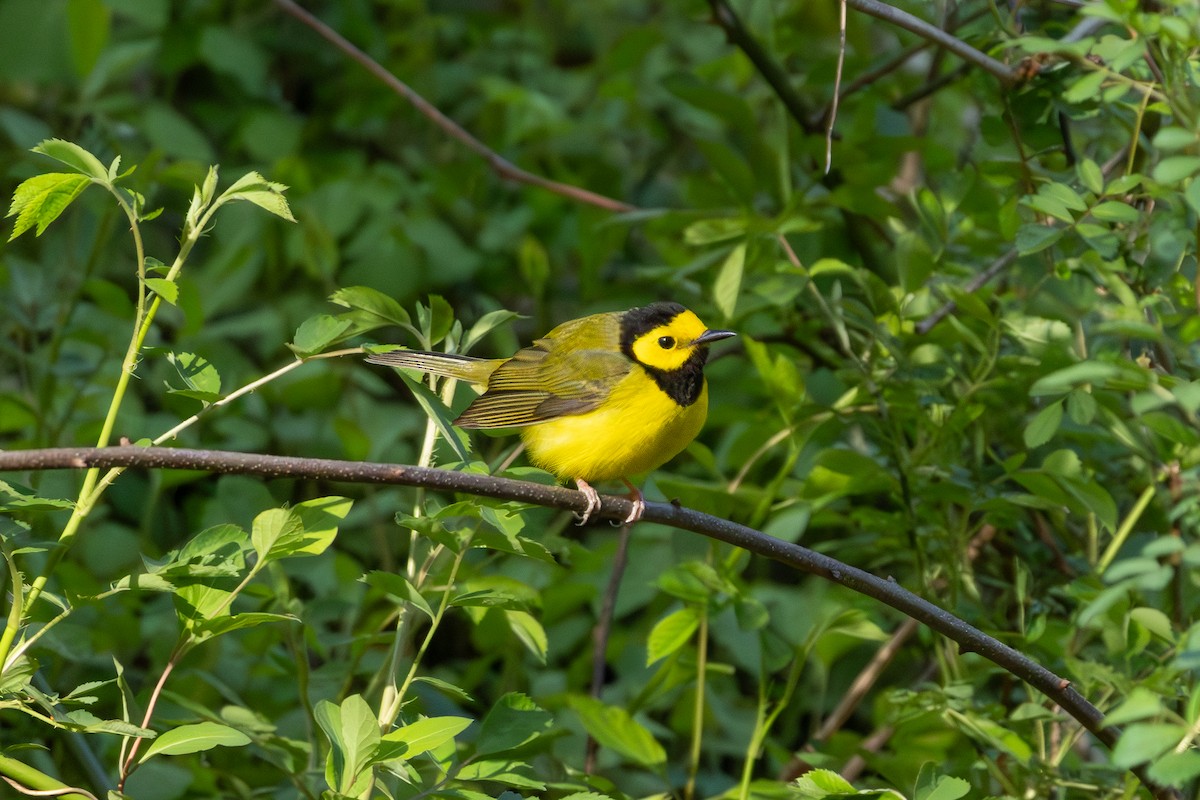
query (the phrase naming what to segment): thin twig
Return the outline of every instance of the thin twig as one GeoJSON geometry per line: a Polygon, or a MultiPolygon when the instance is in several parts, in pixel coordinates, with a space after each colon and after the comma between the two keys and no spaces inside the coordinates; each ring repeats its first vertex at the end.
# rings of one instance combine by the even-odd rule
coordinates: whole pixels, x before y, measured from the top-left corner
{"type": "MultiPolygon", "coordinates": [[[[998,258],[989,267],[966,284],[964,291],[971,294],[989,282],[997,275],[1008,267],[1016,260],[1018,253],[1014,248],[998,258]]],[[[957,304],[952,299],[917,324],[915,329],[918,334],[925,335],[939,322],[957,309],[957,304]]]]}
{"type": "MultiPolygon", "coordinates": [[[[403,465],[203,450],[148,447],[111,447],[107,448],[57,448],[0,452],[0,472],[32,470],[130,467],[197,470],[268,477],[416,486],[534,504],[582,513],[589,503],[579,491],[487,475],[403,465]]],[[[831,557],[740,524],[672,504],[647,502],[641,519],[704,535],[825,579],[887,604],[957,643],[963,651],[977,653],[1032,686],[1067,712],[1110,749],[1115,745],[1121,730],[1104,724],[1104,715],[1065,680],[1020,652],[894,582],[849,565],[831,557]]],[[[631,500],[622,497],[604,496],[597,518],[625,520],[634,509],[631,500]]],[[[1142,765],[1131,770],[1159,800],[1178,800],[1178,793],[1151,780],[1142,765]]]]}
{"type": "Polygon", "coordinates": [[[937,27],[909,13],[875,0],[846,0],[847,4],[862,12],[891,23],[926,39],[991,73],[1006,85],[1015,85],[1022,77],[1018,71],[972,47],[956,37],[937,27]]]}
{"type": "MultiPolygon", "coordinates": [[[[600,699],[605,679],[607,659],[606,653],[613,622],[617,597],[627,564],[628,546],[633,525],[627,523],[622,525],[618,539],[616,552],[614,556],[609,579],[603,599],[600,615],[593,630],[593,653],[591,687],[590,693],[593,698],[600,699]]],[[[586,742],[586,749],[584,773],[590,775],[594,773],[599,744],[589,733],[586,742]]]]}
{"type": "Polygon", "coordinates": [[[636,206],[578,187],[551,180],[519,168],[490,148],[442,112],[409,86],[364,52],[292,0],[275,0],[276,5],[317,33],[414,106],[417,110],[450,136],[484,159],[497,174],[506,179],[519,183],[536,186],[576,201],[615,212],[625,212],[637,210],[636,206]]]}

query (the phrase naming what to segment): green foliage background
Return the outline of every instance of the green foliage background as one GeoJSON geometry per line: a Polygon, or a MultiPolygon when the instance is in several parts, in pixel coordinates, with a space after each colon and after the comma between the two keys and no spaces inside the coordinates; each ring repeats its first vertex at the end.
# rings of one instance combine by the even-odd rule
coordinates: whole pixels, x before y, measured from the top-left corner
{"type": "MultiPolygon", "coordinates": [[[[115,436],[156,437],[219,396],[288,364],[305,320],[332,314],[354,327],[302,329],[316,347],[418,339],[362,310],[390,295],[436,345],[502,308],[524,315],[484,337],[474,352],[503,355],[563,319],[670,298],[743,335],[708,368],[713,407],[701,440],[649,482],[649,494],[751,524],[898,581],[1049,666],[1128,728],[1111,754],[1012,676],[922,630],[907,638],[844,721],[822,725],[902,619],[871,601],[682,533],[639,525],[617,605],[602,705],[588,699],[592,630],[611,567],[617,536],[549,513],[411,492],[170,472],[121,475],[58,564],[46,558],[69,513],[5,485],[6,580],[19,591],[51,564],[47,593],[28,612],[29,633],[70,608],[0,683],[1,754],[99,794],[117,783],[121,737],[135,728],[167,663],[175,664],[150,727],[225,738],[202,747],[161,745],[124,787],[135,798],[365,795],[372,773],[391,796],[725,795],[778,795],[806,765],[851,771],[855,785],[920,797],[1124,797],[1147,792],[1126,769],[1148,761],[1151,778],[1195,794],[1200,728],[1197,509],[1196,257],[1200,203],[1200,14],[1192,0],[1030,5],[906,4],[1026,75],[1011,86],[896,27],[851,11],[829,176],[819,118],[833,93],[838,51],[837,4],[734,3],[738,13],[811,110],[807,133],[701,2],[316,2],[305,6],[517,166],[636,206],[621,215],[501,177],[275,4],[108,0],[0,1],[0,172],[5,190],[57,166],[28,149],[56,137],[137,170],[123,180],[162,215],[138,223],[149,258],[171,265],[194,189],[219,162],[222,188],[251,170],[285,186],[295,225],[244,202],[220,209],[155,320],[115,424],[115,436]],[[232,606],[246,627],[216,631],[200,619],[229,612],[194,596],[253,575],[232,606]],[[304,519],[298,502],[350,495],[337,521],[304,519]],[[585,731],[602,744],[595,775],[583,774],[585,731]],[[131,591],[127,575],[162,574],[164,591],[131,591]],[[391,701],[390,684],[399,735],[371,738],[391,701]],[[301,537],[272,554],[266,531],[301,537]]],[[[128,221],[109,195],[87,190],[43,236],[23,235],[0,250],[0,444],[6,449],[95,444],[120,376],[140,287],[128,221]]],[[[452,446],[422,449],[434,429],[401,382],[352,358],[313,359],[186,429],[177,441],[199,447],[377,461],[459,461],[452,446]]],[[[9,476],[46,498],[76,498],[78,474],[9,476]]],[[[472,458],[499,465],[513,442],[476,436],[472,458]]],[[[810,779],[809,796],[837,796],[810,779]]]]}

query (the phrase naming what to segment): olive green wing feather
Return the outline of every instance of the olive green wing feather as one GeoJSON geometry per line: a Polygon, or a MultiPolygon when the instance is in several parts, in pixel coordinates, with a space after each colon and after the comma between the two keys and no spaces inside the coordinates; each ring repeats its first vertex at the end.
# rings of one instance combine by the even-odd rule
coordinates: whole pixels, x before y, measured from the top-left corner
{"type": "Polygon", "coordinates": [[[486,392],[474,401],[455,422],[465,428],[493,428],[526,426],[562,416],[586,413],[598,407],[609,395],[614,385],[629,373],[633,364],[619,349],[619,314],[601,314],[565,323],[500,365],[488,379],[486,392]]]}

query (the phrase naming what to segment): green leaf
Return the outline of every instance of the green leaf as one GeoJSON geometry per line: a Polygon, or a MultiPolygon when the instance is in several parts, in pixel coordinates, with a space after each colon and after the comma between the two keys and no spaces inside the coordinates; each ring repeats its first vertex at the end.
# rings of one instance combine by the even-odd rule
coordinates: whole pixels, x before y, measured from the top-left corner
{"type": "Polygon", "coordinates": [[[675,611],[658,621],[649,634],[647,645],[647,667],[672,654],[689,641],[699,625],[699,616],[696,607],[689,605],[675,611]]]}
{"type": "Polygon", "coordinates": [[[465,337],[463,344],[463,352],[469,352],[477,342],[494,329],[522,316],[515,312],[504,310],[496,310],[486,314],[473,325],[465,337]]]}
{"type": "Polygon", "coordinates": [[[506,609],[504,613],[510,628],[526,648],[541,664],[545,664],[548,650],[548,639],[544,629],[539,621],[528,612],[520,610],[506,609]]]}
{"type": "Polygon", "coordinates": [[[600,746],[612,749],[626,758],[645,767],[653,767],[666,761],[666,751],[643,726],[631,717],[625,709],[607,705],[592,697],[572,696],[570,706],[578,713],[585,728],[600,746]]]}
{"type": "Polygon", "coordinates": [[[50,139],[43,141],[33,148],[33,152],[43,154],[64,164],[98,184],[109,185],[108,171],[96,157],[81,147],[71,142],[59,139],[50,139]]]}
{"type": "Polygon", "coordinates": [[[1103,70],[1097,70],[1088,73],[1071,84],[1062,94],[1063,100],[1071,104],[1079,103],[1096,98],[1107,75],[1103,70]]]}
{"type": "Polygon", "coordinates": [[[220,746],[233,747],[243,746],[250,743],[250,738],[239,730],[210,721],[183,725],[160,734],[149,746],[140,759],[141,764],[156,755],[179,755],[204,751],[220,746]]]}
{"type": "Polygon", "coordinates": [[[383,591],[403,602],[410,603],[432,620],[435,615],[432,607],[410,582],[402,575],[395,573],[376,571],[371,571],[361,579],[366,583],[383,591]]]}
{"type": "Polygon", "coordinates": [[[740,217],[736,218],[722,218],[700,221],[692,224],[684,232],[683,236],[685,243],[692,245],[703,245],[721,242],[740,237],[746,234],[748,224],[746,219],[740,217]]]}
{"type": "Polygon", "coordinates": [[[33,489],[17,484],[0,480],[0,512],[23,511],[50,511],[75,508],[75,503],[63,499],[40,497],[33,489]]]}
{"type": "Polygon", "coordinates": [[[1173,184],[1200,173],[1200,156],[1182,155],[1163,158],[1155,167],[1152,174],[1156,181],[1166,184],[1173,184]]]}
{"type": "Polygon", "coordinates": [[[1135,223],[1141,219],[1142,212],[1127,203],[1118,201],[1105,201],[1092,208],[1090,213],[1097,219],[1111,222],[1126,223],[1135,223]]]}
{"type": "Polygon", "coordinates": [[[474,722],[472,718],[447,716],[422,719],[390,732],[382,737],[382,742],[393,745],[403,745],[404,749],[398,755],[407,760],[439,747],[452,740],[474,722]]]}
{"type": "Polygon", "coordinates": [[[337,318],[330,315],[321,314],[305,320],[296,331],[291,347],[298,355],[307,356],[320,352],[339,339],[352,325],[351,319],[337,318]]]}
{"type": "Polygon", "coordinates": [[[746,244],[742,243],[733,248],[724,261],[718,273],[714,286],[714,300],[717,307],[722,313],[726,319],[733,318],[741,288],[745,264],[746,244]]]}
{"type": "Polygon", "coordinates": [[[443,438],[450,444],[461,462],[470,462],[471,458],[466,442],[466,436],[454,428],[452,419],[448,410],[437,395],[432,392],[423,382],[412,378],[403,372],[398,373],[427,415],[432,420],[443,438]]]}
{"type": "Polygon", "coordinates": [[[1179,789],[1200,775],[1200,753],[1193,748],[1182,752],[1169,752],[1151,764],[1147,771],[1149,777],[1160,784],[1179,789]]]}
{"type": "Polygon", "coordinates": [[[1119,768],[1126,769],[1157,758],[1178,744],[1188,732],[1186,726],[1163,723],[1139,723],[1131,725],[1122,732],[1111,754],[1112,763],[1119,768]]]}
{"type": "Polygon", "coordinates": [[[369,786],[371,774],[368,769],[376,755],[381,739],[378,720],[364,699],[356,694],[347,697],[340,706],[325,700],[318,702],[314,709],[314,716],[332,746],[326,770],[326,779],[330,786],[342,794],[357,795],[369,786]]]}
{"type": "Polygon", "coordinates": [[[970,782],[958,777],[943,775],[938,777],[932,786],[924,793],[918,792],[914,795],[914,800],[956,800],[965,796],[970,792],[971,786],[970,782]]]}
{"type": "Polygon", "coordinates": [[[509,693],[500,698],[484,718],[476,745],[476,756],[490,755],[514,749],[529,743],[550,729],[553,719],[551,714],[542,709],[527,696],[519,693],[509,693]]]}
{"type": "Polygon", "coordinates": [[[1090,360],[1077,363],[1050,373],[1037,380],[1032,386],[1029,393],[1031,397],[1062,394],[1083,385],[1104,386],[1108,380],[1121,374],[1121,369],[1115,365],[1105,362],[1090,360]]]}
{"type": "Polygon", "coordinates": [[[288,187],[283,184],[269,181],[257,172],[249,172],[239,179],[222,194],[219,202],[242,200],[250,202],[290,222],[296,222],[283,195],[288,187]]]}
{"type": "Polygon", "coordinates": [[[1097,403],[1091,392],[1078,388],[1073,390],[1067,395],[1066,402],[1067,412],[1072,421],[1080,425],[1089,425],[1094,418],[1097,408],[1097,403]]]}
{"type": "Polygon", "coordinates": [[[261,560],[267,562],[289,557],[318,555],[326,550],[336,537],[339,525],[350,510],[353,501],[343,497],[329,496],[302,502],[289,509],[270,509],[259,514],[254,521],[251,534],[251,541],[261,560]]]}
{"type": "Polygon", "coordinates": [[[1104,184],[1103,175],[1098,165],[1091,159],[1085,157],[1079,161],[1076,167],[1076,172],[1083,186],[1089,191],[1098,196],[1102,194],[1104,190],[1104,184]]]}
{"type": "Polygon", "coordinates": [[[263,612],[245,612],[235,615],[225,616],[204,620],[194,627],[193,636],[198,641],[206,640],[233,631],[257,626],[265,623],[276,622],[295,622],[299,619],[292,615],[263,612]]]}
{"type": "Polygon", "coordinates": [[[1019,254],[1026,255],[1039,252],[1056,243],[1063,236],[1063,229],[1038,223],[1025,223],[1018,229],[1016,237],[1016,244],[1019,254]]]}
{"type": "Polygon", "coordinates": [[[211,403],[221,398],[221,380],[218,371],[207,359],[193,353],[182,352],[168,354],[167,359],[173,365],[187,388],[182,389],[168,388],[169,393],[190,397],[206,403],[211,403]]]}
{"type": "Polygon", "coordinates": [[[32,227],[36,226],[35,235],[39,236],[90,183],[87,177],[65,173],[49,173],[30,178],[22,182],[15,191],[7,216],[17,215],[17,219],[8,241],[12,241],[32,227]]]}
{"type": "Polygon", "coordinates": [[[1023,438],[1026,446],[1031,449],[1042,445],[1049,441],[1057,431],[1061,423],[1063,415],[1063,407],[1061,399],[1044,408],[1039,412],[1025,429],[1023,438]]]}
{"type": "MultiPolygon", "coordinates": [[[[486,781],[526,789],[541,791],[546,788],[545,783],[539,779],[530,765],[516,761],[499,759],[471,761],[456,772],[456,779],[462,781],[486,781]]],[[[486,799],[493,795],[484,795],[486,799]]]]}
{"type": "Polygon", "coordinates": [[[149,289],[159,296],[166,302],[172,306],[176,305],[178,294],[178,286],[174,281],[163,278],[147,278],[143,281],[149,289]]]}

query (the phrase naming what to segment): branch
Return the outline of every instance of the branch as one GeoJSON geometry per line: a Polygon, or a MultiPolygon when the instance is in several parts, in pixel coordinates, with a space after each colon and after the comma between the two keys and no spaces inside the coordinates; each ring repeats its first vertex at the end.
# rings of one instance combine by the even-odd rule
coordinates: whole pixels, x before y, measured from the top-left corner
{"type": "Polygon", "coordinates": [[[744,52],[783,103],[792,117],[807,134],[820,132],[820,126],[811,121],[812,114],[801,97],[792,86],[786,73],[749,31],[726,0],[709,0],[714,20],[725,32],[728,40],[744,52]]]}
{"type": "Polygon", "coordinates": [[[1007,65],[966,44],[965,42],[935,26],[909,13],[875,0],[846,0],[847,4],[862,12],[891,23],[926,39],[993,74],[1006,86],[1014,85],[1022,79],[1020,73],[1007,65]]]}
{"type": "MultiPolygon", "coordinates": [[[[995,260],[989,267],[966,284],[963,292],[970,293],[975,292],[1011,265],[1016,260],[1018,253],[1016,249],[1012,249],[995,260]]],[[[926,334],[938,323],[957,309],[956,301],[950,300],[916,325],[916,332],[922,335],[926,334]]]]}
{"type": "MultiPolygon", "coordinates": [[[[500,477],[417,466],[203,450],[124,446],[104,448],[55,448],[19,451],[0,451],[0,471],[137,467],[156,469],[179,469],[344,482],[416,486],[526,503],[582,513],[588,504],[583,494],[575,490],[500,477]]],[[[976,652],[1031,685],[1063,709],[1108,747],[1114,747],[1120,730],[1103,724],[1104,715],[1063,679],[1011,647],[895,583],[827,556],[743,525],[668,503],[646,503],[642,520],[698,533],[828,580],[885,603],[959,644],[963,652],[976,652]]],[[[629,515],[633,503],[622,497],[605,496],[597,516],[620,521],[629,515]]],[[[1178,800],[1173,790],[1158,786],[1139,767],[1132,770],[1159,800],[1178,800]]]]}
{"type": "Polygon", "coordinates": [[[323,22],[298,5],[294,0],[275,0],[275,4],[332,44],[345,55],[359,64],[395,92],[407,100],[421,113],[450,136],[484,159],[497,174],[508,180],[539,187],[576,201],[614,212],[625,212],[637,210],[636,206],[568,184],[560,183],[524,170],[511,163],[444,114],[426,99],[372,58],[323,22]]]}

